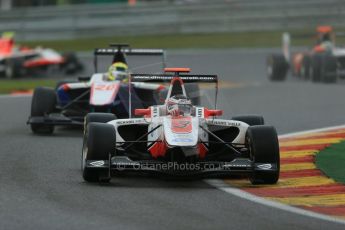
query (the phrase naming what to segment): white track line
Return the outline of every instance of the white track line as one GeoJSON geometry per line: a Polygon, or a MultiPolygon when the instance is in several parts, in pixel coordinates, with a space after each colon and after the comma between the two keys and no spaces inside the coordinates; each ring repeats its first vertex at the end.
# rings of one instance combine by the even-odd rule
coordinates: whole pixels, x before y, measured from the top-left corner
{"type": "MultiPolygon", "coordinates": [[[[209,184],[214,187],[225,192],[238,197],[244,199],[263,205],[290,212],[292,213],[301,215],[322,220],[336,223],[345,224],[345,220],[331,216],[318,213],[291,206],[281,203],[266,199],[249,193],[242,190],[238,188],[233,187],[221,180],[211,179],[213,180],[204,180],[209,184]]],[[[335,126],[318,129],[316,129],[305,131],[297,132],[281,135],[280,134],[279,138],[283,138],[290,137],[317,132],[328,131],[341,128],[345,128],[345,125],[341,125],[339,126],[335,126]]]]}
{"type": "Polygon", "coordinates": [[[332,222],[338,223],[345,224],[345,220],[339,219],[338,218],[322,214],[320,214],[306,210],[287,205],[260,197],[253,195],[240,189],[235,188],[231,187],[227,184],[221,180],[206,180],[207,183],[217,188],[218,189],[235,196],[263,205],[290,212],[296,214],[319,219],[332,222]]]}

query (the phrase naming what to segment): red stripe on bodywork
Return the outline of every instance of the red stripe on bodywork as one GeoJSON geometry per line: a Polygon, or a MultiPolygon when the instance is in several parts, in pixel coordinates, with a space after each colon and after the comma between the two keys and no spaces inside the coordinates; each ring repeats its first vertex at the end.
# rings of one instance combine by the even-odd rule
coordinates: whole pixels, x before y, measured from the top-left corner
{"type": "Polygon", "coordinates": [[[164,156],[166,152],[167,148],[166,144],[163,142],[157,142],[153,144],[149,149],[150,153],[151,153],[152,157],[156,158],[160,156],[164,156]]]}
{"type": "Polygon", "coordinates": [[[62,59],[56,60],[54,61],[45,59],[31,60],[27,61],[24,63],[24,67],[31,68],[29,67],[34,67],[50,65],[57,64],[62,64],[64,61],[64,59],[60,58],[62,59]]]}
{"type": "Polygon", "coordinates": [[[206,154],[208,151],[208,150],[204,143],[200,143],[198,144],[199,156],[201,158],[205,158],[206,154]]]}
{"type": "Polygon", "coordinates": [[[96,91],[112,91],[112,94],[108,101],[105,101],[101,104],[98,106],[105,105],[112,103],[112,101],[114,101],[117,94],[120,88],[120,83],[107,84],[103,84],[100,82],[95,82],[91,84],[90,102],[90,104],[94,105],[95,104],[94,99],[94,95],[96,91]]]}

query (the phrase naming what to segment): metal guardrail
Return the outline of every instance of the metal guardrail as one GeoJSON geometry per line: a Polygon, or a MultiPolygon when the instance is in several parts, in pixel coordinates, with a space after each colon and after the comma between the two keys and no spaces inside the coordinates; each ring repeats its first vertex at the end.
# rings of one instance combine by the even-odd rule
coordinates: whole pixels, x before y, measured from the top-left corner
{"type": "Polygon", "coordinates": [[[140,4],[134,7],[121,4],[84,5],[20,9],[9,11],[0,12],[0,31],[16,31],[19,40],[48,40],[69,39],[85,37],[110,36],[117,35],[160,34],[187,33],[201,33],[247,31],[280,30],[285,30],[303,28],[312,28],[320,24],[330,24],[336,27],[345,27],[345,4],[343,0],[306,0],[302,1],[294,0],[262,0],[258,1],[252,0],[212,0],[207,1],[203,0],[197,1],[170,1],[140,4]]]}

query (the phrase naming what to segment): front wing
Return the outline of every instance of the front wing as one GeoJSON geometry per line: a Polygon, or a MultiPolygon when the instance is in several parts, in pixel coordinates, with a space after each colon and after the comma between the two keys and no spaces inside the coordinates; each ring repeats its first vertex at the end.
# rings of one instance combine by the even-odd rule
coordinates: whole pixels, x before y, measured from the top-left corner
{"type": "Polygon", "coordinates": [[[29,117],[27,124],[33,124],[52,125],[63,125],[78,126],[82,126],[84,123],[84,117],[76,116],[71,116],[67,117],[61,114],[55,113],[57,114],[51,114],[44,116],[39,116],[29,117]]]}
{"type": "Polygon", "coordinates": [[[277,165],[273,164],[254,164],[250,159],[244,158],[237,158],[229,162],[223,161],[201,161],[193,163],[182,163],[148,160],[134,161],[125,156],[118,156],[110,158],[112,160],[87,160],[85,166],[86,168],[101,169],[110,169],[114,171],[128,171],[147,172],[167,174],[178,176],[208,175],[245,175],[260,171],[264,171],[266,172],[271,171],[273,172],[277,170],[277,165]]]}

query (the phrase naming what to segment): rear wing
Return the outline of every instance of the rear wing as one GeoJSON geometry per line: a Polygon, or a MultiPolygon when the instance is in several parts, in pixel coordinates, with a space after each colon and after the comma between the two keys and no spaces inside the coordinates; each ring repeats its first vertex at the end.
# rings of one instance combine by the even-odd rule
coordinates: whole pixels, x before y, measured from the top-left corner
{"type": "MultiPolygon", "coordinates": [[[[169,83],[171,84],[168,92],[167,97],[169,97],[171,93],[173,81],[182,81],[181,84],[188,83],[215,83],[215,101],[214,108],[217,109],[218,87],[218,76],[216,75],[208,75],[186,74],[179,74],[182,72],[189,72],[190,70],[191,69],[183,68],[165,68],[165,72],[175,72],[175,74],[131,74],[129,84],[129,86],[131,82],[144,82],[165,83],[169,83]]],[[[129,92],[130,97],[129,100],[129,105],[131,109],[131,92],[129,92]]],[[[130,116],[131,118],[131,113],[130,116]]]]}
{"type": "MultiPolygon", "coordinates": [[[[156,56],[164,55],[165,51],[162,49],[138,49],[126,48],[122,48],[120,51],[126,54],[127,55],[158,55],[156,56]]],[[[113,55],[117,52],[120,50],[118,48],[96,48],[94,52],[95,55],[113,55]]]]}
{"type": "Polygon", "coordinates": [[[161,56],[162,58],[162,64],[164,69],[166,66],[166,52],[162,49],[133,49],[128,46],[130,45],[126,45],[122,44],[120,45],[112,45],[118,47],[114,48],[110,47],[108,48],[96,48],[94,51],[94,64],[95,72],[98,72],[98,56],[113,56],[118,52],[120,52],[128,56],[161,56]]]}
{"type": "Polygon", "coordinates": [[[181,74],[177,76],[176,75],[158,74],[131,74],[131,82],[154,82],[159,83],[170,82],[173,78],[178,77],[185,83],[218,83],[218,79],[217,75],[201,75],[181,74]]]}

